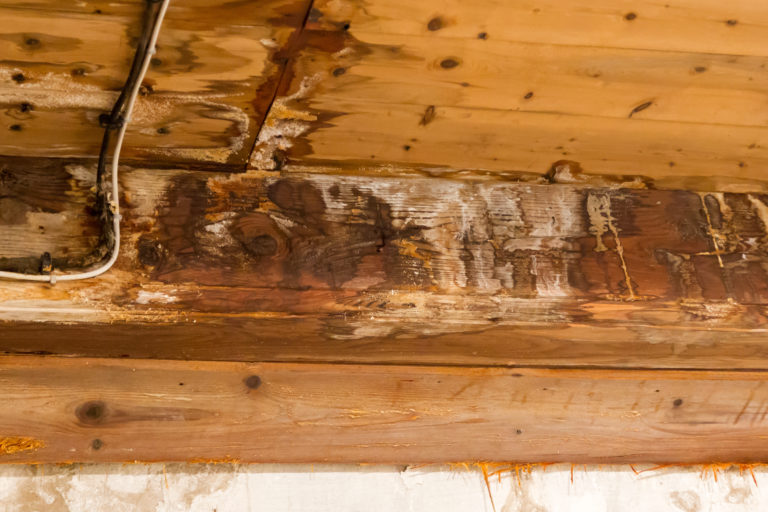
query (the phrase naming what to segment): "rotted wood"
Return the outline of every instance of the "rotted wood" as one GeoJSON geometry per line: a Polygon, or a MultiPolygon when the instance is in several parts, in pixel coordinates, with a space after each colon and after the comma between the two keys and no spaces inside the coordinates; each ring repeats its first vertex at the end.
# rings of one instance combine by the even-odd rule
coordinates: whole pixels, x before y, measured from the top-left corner
{"type": "MultiPolygon", "coordinates": [[[[303,0],[273,0],[257,3],[242,1],[225,3],[211,0],[172,3],[167,15],[152,64],[134,112],[123,153],[124,159],[197,164],[228,164],[242,168],[250,153],[256,136],[285,68],[285,60],[279,55],[303,23],[309,3],[303,0]]],[[[71,157],[96,157],[101,139],[99,115],[111,108],[126,78],[141,25],[142,1],[64,3],[47,1],[5,1],[0,8],[0,113],[0,152],[5,155],[71,157]]]]}
{"type": "MultiPolygon", "coordinates": [[[[546,175],[527,182],[492,179],[385,178],[257,172],[237,174],[127,168],[122,174],[124,216],[123,251],[115,269],[97,280],[51,285],[3,282],[0,291],[0,316],[4,321],[0,349],[10,354],[35,352],[80,355],[279,361],[340,361],[457,364],[710,368],[765,368],[768,290],[768,196],[761,193],[720,193],[653,189],[639,179],[593,182],[572,163],[560,162],[546,175]],[[107,344],[83,335],[83,329],[96,327],[107,344]]],[[[13,246],[3,246],[3,266],[20,270],[34,269],[44,248],[51,252],[56,269],[79,265],[92,245],[94,229],[87,215],[93,168],[83,164],[31,166],[27,160],[7,160],[2,169],[3,229],[17,237],[13,246]]]]}
{"type": "Polygon", "coordinates": [[[263,364],[17,357],[0,357],[0,376],[4,407],[0,409],[0,462],[122,462],[126,461],[432,463],[465,461],[710,463],[714,461],[759,462],[768,457],[765,403],[768,399],[765,372],[712,372],[497,369],[297,364],[263,364]]]}
{"type": "Polygon", "coordinates": [[[286,93],[279,95],[251,158],[253,167],[301,170],[301,166],[326,166],[337,169],[402,167],[468,169],[505,173],[511,171],[546,172],[553,161],[564,158],[577,161],[592,173],[642,175],[655,180],[665,179],[678,188],[702,187],[701,182],[735,185],[745,181],[765,181],[768,141],[765,121],[766,59],[760,49],[768,43],[766,10],[752,2],[727,3],[675,1],[658,4],[630,1],[459,2],[421,2],[415,7],[406,2],[315,1],[293,69],[294,78],[286,93]]]}

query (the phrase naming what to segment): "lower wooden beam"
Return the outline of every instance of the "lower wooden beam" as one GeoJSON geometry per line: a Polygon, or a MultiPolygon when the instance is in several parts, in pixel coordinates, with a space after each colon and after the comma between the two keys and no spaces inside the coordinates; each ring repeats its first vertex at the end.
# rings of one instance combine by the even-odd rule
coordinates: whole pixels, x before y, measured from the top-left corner
{"type": "Polygon", "coordinates": [[[348,462],[394,463],[421,463],[488,460],[598,463],[619,462],[691,463],[719,461],[755,462],[768,460],[768,376],[765,372],[598,370],[314,364],[203,362],[62,358],[34,356],[0,356],[0,462],[131,461],[348,462]]]}

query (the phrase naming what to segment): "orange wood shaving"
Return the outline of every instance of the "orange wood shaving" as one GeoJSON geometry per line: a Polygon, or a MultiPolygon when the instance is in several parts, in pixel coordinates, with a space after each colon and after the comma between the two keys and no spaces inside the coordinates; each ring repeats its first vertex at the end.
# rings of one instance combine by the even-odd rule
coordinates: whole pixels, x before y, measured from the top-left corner
{"type": "Polygon", "coordinates": [[[13,454],[28,451],[35,451],[46,445],[42,441],[28,437],[0,437],[0,454],[13,454]]]}

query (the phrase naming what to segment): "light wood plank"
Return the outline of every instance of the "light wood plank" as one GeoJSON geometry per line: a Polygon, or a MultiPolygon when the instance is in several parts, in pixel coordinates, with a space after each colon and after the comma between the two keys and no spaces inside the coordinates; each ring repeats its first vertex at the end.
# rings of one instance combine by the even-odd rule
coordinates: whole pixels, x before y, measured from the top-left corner
{"type": "MultiPolygon", "coordinates": [[[[331,103],[361,102],[378,109],[377,104],[447,107],[602,117],[645,119],[691,123],[765,127],[768,122],[766,87],[768,83],[767,56],[734,56],[585,47],[509,42],[490,39],[444,40],[421,35],[365,33],[366,54],[356,56],[353,45],[348,53],[329,59],[310,51],[299,65],[305,75],[328,74],[328,66],[336,66],[318,88],[322,109],[332,111],[331,103]],[[448,70],[442,66],[449,59],[457,64],[448,70]],[[652,103],[644,110],[634,111],[647,101],[652,103]]],[[[658,125],[663,131],[667,125],[658,125]]]]}
{"type": "MultiPolygon", "coordinates": [[[[308,126],[305,134],[288,143],[287,167],[302,173],[302,166],[322,165],[333,168],[378,167],[384,170],[393,165],[428,170],[468,169],[514,175],[520,172],[544,174],[557,162],[564,159],[576,161],[590,175],[638,175],[664,186],[718,189],[745,183],[765,182],[768,165],[768,132],[765,128],[709,125],[670,122],[666,123],[640,119],[616,119],[566,114],[489,110],[421,105],[392,105],[350,101],[338,102],[319,95],[309,100],[317,112],[327,112],[332,119],[315,128],[308,126]],[[422,121],[428,111],[431,121],[425,126],[422,121]]],[[[258,162],[264,161],[263,155],[258,154],[258,162]]]]}
{"type": "MultiPolygon", "coordinates": [[[[170,10],[145,85],[149,86],[139,98],[125,144],[124,158],[150,158],[155,161],[244,164],[282,72],[282,65],[271,60],[304,18],[305,5],[299,2],[269,1],[257,9],[223,8],[220,2],[205,1],[194,6],[170,10]],[[215,10],[217,23],[209,23],[215,10]]],[[[123,2],[106,7],[96,2],[60,10],[54,15],[41,4],[39,9],[29,8],[29,4],[0,6],[0,108],[8,113],[0,119],[0,154],[96,157],[101,137],[98,115],[109,110],[125,80],[134,51],[132,45],[141,28],[141,3],[123,2]]]]}
{"type": "Polygon", "coordinates": [[[703,463],[715,461],[756,462],[768,457],[764,404],[768,398],[765,373],[549,370],[332,365],[257,364],[0,357],[3,407],[0,411],[0,438],[16,448],[0,455],[0,462],[183,461],[422,463],[466,461],[703,463]]]}
{"type": "Polygon", "coordinates": [[[251,164],[253,168],[296,169],[306,165],[321,165],[342,170],[360,166],[469,169],[502,173],[528,171],[543,173],[560,158],[578,161],[589,174],[642,175],[654,180],[670,179],[682,187],[685,180],[765,180],[767,137],[766,76],[765,31],[751,31],[768,13],[752,2],[725,4],[680,1],[663,4],[619,2],[498,2],[490,0],[478,4],[421,2],[417,8],[396,2],[372,2],[364,8],[353,2],[320,2],[314,5],[304,35],[306,41],[292,67],[295,76],[287,91],[279,96],[256,145],[251,164]]]}
{"type": "Polygon", "coordinates": [[[473,39],[483,32],[488,39],[524,42],[542,42],[566,45],[659,50],[739,55],[764,55],[768,22],[768,9],[763,3],[750,0],[736,0],[724,3],[717,0],[671,0],[662,2],[629,0],[527,0],[511,2],[503,0],[483,0],[475,3],[458,0],[410,2],[404,0],[377,0],[364,3],[329,0],[318,0],[314,5],[316,12],[311,19],[324,29],[336,28],[348,22],[353,33],[382,33],[395,35],[430,34],[436,38],[473,39]]]}

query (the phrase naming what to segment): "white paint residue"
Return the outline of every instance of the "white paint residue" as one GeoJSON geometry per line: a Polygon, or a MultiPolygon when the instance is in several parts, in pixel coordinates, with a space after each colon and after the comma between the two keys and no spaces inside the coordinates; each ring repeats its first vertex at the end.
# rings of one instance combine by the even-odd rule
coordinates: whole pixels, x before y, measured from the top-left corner
{"type": "MultiPolygon", "coordinates": [[[[7,465],[0,467],[0,499],[6,512],[105,510],[113,512],[193,512],[266,510],[330,512],[361,510],[380,512],[417,510],[421,512],[493,512],[489,491],[498,512],[604,512],[630,510],[641,512],[757,511],[768,509],[768,470],[758,467],[749,471],[739,471],[738,467],[719,472],[717,480],[697,466],[653,469],[653,465],[635,465],[638,475],[628,465],[572,467],[564,464],[515,471],[514,465],[498,478],[489,478],[487,488],[480,469],[470,464],[467,469],[437,465],[399,466],[315,465],[163,464],[79,464],[37,466],[7,465]]],[[[393,449],[404,444],[390,443],[393,449]]]]}

